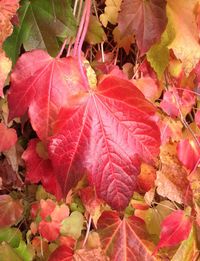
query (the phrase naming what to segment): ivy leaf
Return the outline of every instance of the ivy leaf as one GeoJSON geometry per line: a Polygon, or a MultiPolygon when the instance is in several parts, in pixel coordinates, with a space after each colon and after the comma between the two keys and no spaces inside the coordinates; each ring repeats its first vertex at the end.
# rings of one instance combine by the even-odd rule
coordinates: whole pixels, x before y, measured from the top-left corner
{"type": "Polygon", "coordinates": [[[82,232],[84,222],[84,218],[82,214],[80,212],[76,211],[75,211],[71,213],[71,215],[62,221],[61,227],[60,231],[62,235],[73,237],[74,239],[78,239],[81,235],[81,230],[82,232]]]}
{"type": "Polygon", "coordinates": [[[191,230],[190,234],[188,238],[188,239],[183,241],[180,246],[171,260],[172,261],[180,261],[184,260],[185,261],[189,261],[194,259],[195,261],[195,256],[197,257],[199,251],[198,250],[196,239],[196,235],[194,227],[191,230]]]}
{"type": "Polygon", "coordinates": [[[100,15],[100,20],[105,28],[106,27],[107,27],[108,22],[109,22],[114,25],[118,22],[117,21],[118,13],[119,13],[122,0],[106,0],[105,2],[106,6],[104,10],[104,13],[100,15]]]}
{"type": "Polygon", "coordinates": [[[98,196],[103,199],[114,208],[118,209],[122,209],[126,207],[136,187],[136,175],[139,174],[140,158],[150,163],[158,153],[160,144],[159,131],[157,126],[151,117],[155,112],[155,107],[145,99],[142,93],[129,81],[113,76],[108,76],[99,84],[96,91],[91,90],[82,95],[78,101],[71,106],[60,111],[57,124],[55,124],[55,135],[50,140],[49,151],[57,176],[65,196],[80,178],[82,172],[87,171],[90,182],[95,186],[98,196]]]}
{"type": "MultiPolygon", "coordinates": [[[[181,161],[183,165],[187,167],[190,171],[193,171],[200,158],[200,148],[196,141],[193,139],[182,139],[178,144],[177,148],[177,152],[179,160],[181,161]]],[[[200,140],[200,138],[196,138],[198,139],[199,142],[200,140]]]]}
{"type": "Polygon", "coordinates": [[[0,51],[0,94],[1,98],[3,95],[3,88],[8,75],[11,69],[12,64],[10,60],[5,56],[5,53],[0,51]]]}
{"type": "Polygon", "coordinates": [[[189,235],[192,227],[192,222],[191,217],[187,216],[185,212],[181,210],[176,210],[164,219],[161,225],[161,230],[160,239],[156,248],[154,252],[155,254],[160,248],[165,247],[174,246],[178,244],[182,241],[188,238],[189,235]]]}
{"type": "Polygon", "coordinates": [[[155,183],[157,187],[157,192],[158,194],[171,200],[181,204],[186,202],[190,200],[191,192],[189,183],[187,177],[188,177],[188,173],[178,159],[177,154],[177,152],[175,144],[170,144],[170,143],[163,146],[161,148],[160,157],[162,166],[161,169],[157,171],[157,177],[155,183]]]}
{"type": "Polygon", "coordinates": [[[19,6],[19,0],[1,0],[0,3],[0,32],[1,30],[0,39],[0,47],[1,47],[6,38],[12,33],[12,25],[10,21],[11,19],[15,14],[19,6]]]}
{"type": "Polygon", "coordinates": [[[11,248],[10,245],[6,243],[2,243],[0,246],[0,260],[3,261],[13,260],[18,261],[23,261],[23,259],[18,256],[15,252],[13,248],[12,250],[12,246],[11,248]]]}
{"type": "Polygon", "coordinates": [[[59,113],[61,107],[66,105],[69,101],[68,98],[70,93],[75,95],[82,87],[82,79],[78,76],[80,75],[78,63],[73,57],[63,58],[56,58],[54,59],[48,55],[45,51],[40,50],[36,50],[31,52],[23,54],[19,59],[11,75],[11,87],[8,95],[9,109],[9,119],[21,116],[28,110],[32,125],[41,140],[46,140],[46,138],[52,134],[52,126],[59,113]]]}
{"type": "Polygon", "coordinates": [[[90,19],[85,41],[86,40],[89,44],[97,44],[107,40],[107,37],[103,29],[101,24],[98,20],[96,16],[91,15],[90,18],[90,19]]]}
{"type": "Polygon", "coordinates": [[[73,259],[73,250],[70,248],[64,245],[57,247],[56,249],[50,256],[48,260],[49,261],[59,261],[57,260],[64,261],[72,261],[73,259]]]}
{"type": "Polygon", "coordinates": [[[10,148],[16,143],[17,139],[17,135],[15,129],[11,128],[7,128],[3,123],[0,123],[0,138],[1,136],[0,145],[0,152],[7,150],[10,148]]]}
{"type": "Polygon", "coordinates": [[[54,174],[52,165],[50,161],[47,156],[44,153],[43,156],[38,154],[37,149],[38,145],[42,144],[43,148],[45,146],[37,139],[33,139],[31,140],[30,140],[27,148],[22,155],[22,159],[25,161],[26,167],[26,181],[30,181],[32,183],[37,183],[41,181],[43,185],[47,192],[49,192],[53,194],[59,199],[61,198],[61,194],[60,187],[54,174]]]}
{"type": "Polygon", "coordinates": [[[42,1],[38,0],[33,0],[29,1],[23,0],[21,4],[21,8],[19,10],[19,16],[20,24],[14,28],[14,33],[5,41],[4,48],[7,54],[12,60],[15,63],[19,54],[22,43],[26,51],[37,49],[42,49],[47,50],[54,57],[59,51],[60,47],[58,38],[64,38],[74,36],[76,31],[76,23],[74,17],[72,13],[72,9],[70,5],[70,1],[66,0],[51,0],[53,1],[45,0],[42,1]]]}
{"type": "Polygon", "coordinates": [[[150,63],[152,67],[155,71],[157,74],[160,80],[165,70],[169,63],[169,51],[168,47],[172,42],[174,39],[176,34],[171,21],[168,18],[168,23],[166,28],[164,32],[161,37],[160,41],[152,46],[147,53],[147,59],[150,63]]]}
{"type": "Polygon", "coordinates": [[[129,261],[136,260],[146,260],[151,261],[155,260],[150,251],[143,242],[143,240],[148,240],[148,235],[145,229],[145,226],[143,220],[134,216],[127,218],[123,218],[122,221],[116,212],[106,211],[102,215],[98,221],[97,225],[103,249],[108,256],[109,256],[111,261],[118,261],[125,260],[129,261]]]}
{"type": "Polygon", "coordinates": [[[16,200],[12,199],[12,197],[8,195],[0,195],[0,217],[1,215],[0,224],[0,228],[13,225],[17,223],[22,217],[22,216],[24,209],[21,200],[16,200]]]}
{"type": "Polygon", "coordinates": [[[176,36],[172,43],[169,46],[169,48],[172,48],[176,57],[182,61],[186,73],[189,74],[191,71],[199,61],[200,57],[200,53],[199,36],[197,26],[195,19],[194,9],[198,2],[197,0],[193,0],[189,1],[185,0],[177,0],[179,1],[168,0],[167,10],[169,19],[172,23],[176,33],[176,36]]]}
{"type": "Polygon", "coordinates": [[[121,32],[124,36],[126,35],[135,34],[138,47],[142,55],[147,51],[148,51],[151,46],[160,40],[161,35],[165,29],[167,24],[166,7],[166,1],[154,0],[147,1],[139,0],[123,0],[121,7],[121,11],[118,20],[119,24],[119,28],[121,32]]]}

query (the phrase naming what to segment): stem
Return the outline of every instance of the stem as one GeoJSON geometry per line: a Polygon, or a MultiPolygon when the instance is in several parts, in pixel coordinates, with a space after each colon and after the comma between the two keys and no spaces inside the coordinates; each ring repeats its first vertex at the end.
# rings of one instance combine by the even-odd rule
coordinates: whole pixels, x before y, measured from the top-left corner
{"type": "Polygon", "coordinates": [[[88,238],[91,225],[92,218],[90,214],[89,219],[89,220],[87,224],[87,229],[86,233],[82,247],[84,247],[86,243],[88,238]]]}
{"type": "Polygon", "coordinates": [[[87,12],[88,6],[87,4],[88,0],[86,0],[83,12],[81,21],[79,27],[78,32],[76,38],[75,44],[74,45],[74,49],[73,56],[76,56],[77,54],[78,49],[79,45],[80,39],[81,38],[85,23],[86,16],[87,12]]]}
{"type": "Polygon", "coordinates": [[[60,57],[62,54],[65,48],[68,38],[68,36],[63,43],[61,48],[57,56],[56,57],[56,58],[60,58],[60,57]]]}

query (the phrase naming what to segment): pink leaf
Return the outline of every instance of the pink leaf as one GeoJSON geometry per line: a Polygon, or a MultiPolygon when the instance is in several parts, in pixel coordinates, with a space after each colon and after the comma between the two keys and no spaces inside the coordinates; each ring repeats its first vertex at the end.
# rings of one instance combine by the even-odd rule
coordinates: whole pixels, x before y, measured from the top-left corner
{"type": "Polygon", "coordinates": [[[0,123],[0,152],[7,150],[15,144],[17,140],[17,135],[15,129],[9,128],[8,128],[2,123],[0,123]]]}

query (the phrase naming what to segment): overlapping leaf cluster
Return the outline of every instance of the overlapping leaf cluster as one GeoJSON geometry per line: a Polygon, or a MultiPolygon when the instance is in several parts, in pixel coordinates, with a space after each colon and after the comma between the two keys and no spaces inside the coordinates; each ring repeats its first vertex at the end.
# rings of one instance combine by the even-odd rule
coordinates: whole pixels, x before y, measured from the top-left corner
{"type": "Polygon", "coordinates": [[[0,0],[0,109],[0,151],[2,155],[0,162],[0,215],[0,260],[9,260],[109,260],[199,260],[200,202],[200,132],[199,93],[200,75],[200,56],[199,33],[200,2],[196,0],[161,0],[143,1],[139,0],[109,1],[52,1],[44,0],[16,1],[0,0]]]}

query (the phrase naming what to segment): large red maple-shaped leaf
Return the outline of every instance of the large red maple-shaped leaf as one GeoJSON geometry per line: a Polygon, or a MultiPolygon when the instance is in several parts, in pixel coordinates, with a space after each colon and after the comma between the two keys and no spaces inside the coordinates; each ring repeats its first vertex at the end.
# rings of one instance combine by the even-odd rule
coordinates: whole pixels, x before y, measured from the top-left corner
{"type": "Polygon", "coordinates": [[[75,94],[82,88],[82,79],[80,74],[77,60],[71,57],[63,58],[52,58],[44,51],[40,50],[36,50],[24,54],[19,58],[11,75],[11,86],[8,97],[9,107],[9,118],[11,119],[18,116],[21,116],[28,110],[32,125],[41,140],[45,140],[48,136],[52,134],[52,126],[59,112],[61,107],[67,104],[69,95],[75,94]]]}
{"type": "Polygon", "coordinates": [[[114,208],[119,209],[123,209],[128,203],[131,196],[136,187],[136,176],[139,172],[140,162],[140,158],[149,162],[158,154],[160,142],[160,134],[157,126],[151,118],[156,109],[145,99],[143,95],[130,81],[118,78],[114,76],[108,76],[99,84],[96,91],[90,90],[83,95],[74,100],[74,104],[67,108],[61,110],[55,129],[55,135],[51,138],[49,146],[49,152],[64,194],[66,195],[70,188],[74,186],[77,181],[84,172],[87,172],[90,182],[95,185],[98,196],[102,198],[114,208]]]}
{"type": "Polygon", "coordinates": [[[116,212],[107,211],[103,213],[99,220],[97,225],[103,249],[108,256],[109,256],[111,261],[120,261],[124,260],[129,261],[136,261],[140,260],[147,261],[151,261],[155,260],[150,251],[147,247],[142,240],[148,240],[148,235],[145,229],[145,225],[143,221],[139,218],[134,216],[128,218],[124,218],[121,220],[116,212]]]}
{"type": "Polygon", "coordinates": [[[121,12],[119,15],[119,28],[121,32],[125,37],[131,34],[135,34],[138,46],[142,54],[149,50],[150,47],[155,43],[160,40],[160,37],[165,28],[167,23],[166,10],[166,1],[154,0],[147,1],[139,0],[123,0],[121,8],[121,12]]]}

